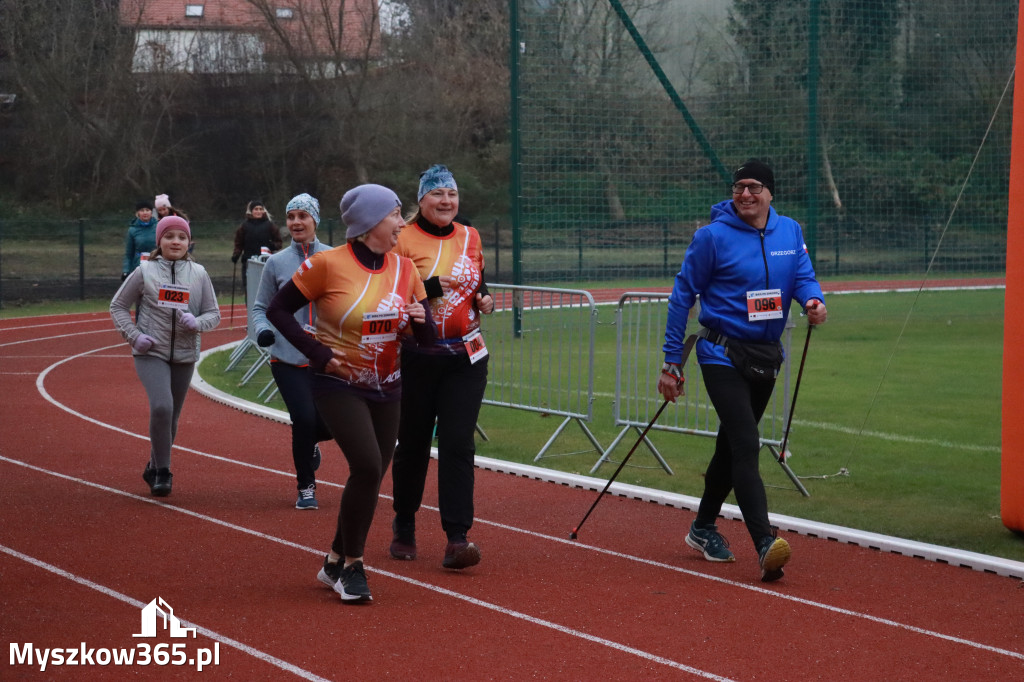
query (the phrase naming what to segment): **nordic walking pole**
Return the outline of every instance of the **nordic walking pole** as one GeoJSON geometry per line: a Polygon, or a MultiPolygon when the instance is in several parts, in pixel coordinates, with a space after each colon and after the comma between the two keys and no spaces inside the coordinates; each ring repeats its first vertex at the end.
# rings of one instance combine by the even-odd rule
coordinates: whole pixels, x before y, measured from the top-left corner
{"type": "MultiPolygon", "coordinates": [[[[570,539],[577,539],[578,532],[612,484],[637,448],[647,435],[669,402],[669,400],[665,399],[651,420],[644,429],[636,442],[629,451],[580,522],[571,532],[570,539]]],[[[688,357],[697,339],[697,335],[690,335],[684,344],[680,368],[684,367],[688,357]]]]}
{"type": "Polygon", "coordinates": [[[812,331],[815,325],[808,323],[808,327],[797,378],[795,385],[784,435],[779,454],[779,463],[785,463],[786,455],[786,448],[793,418],[793,415],[806,359],[812,331]]]}
{"type": "Polygon", "coordinates": [[[229,325],[230,329],[234,329],[234,316],[235,290],[237,266],[237,260],[233,264],[232,278],[231,301],[230,323],[229,325]]]}

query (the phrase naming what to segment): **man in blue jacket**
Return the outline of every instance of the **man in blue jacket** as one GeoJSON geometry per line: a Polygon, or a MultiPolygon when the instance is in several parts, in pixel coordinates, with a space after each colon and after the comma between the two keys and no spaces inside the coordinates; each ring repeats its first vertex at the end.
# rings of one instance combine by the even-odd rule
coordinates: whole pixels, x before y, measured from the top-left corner
{"type": "Polygon", "coordinates": [[[779,342],[786,325],[791,299],[805,308],[810,325],[826,321],[826,307],[797,221],[778,214],[771,205],[775,188],[773,171],[767,163],[751,158],[733,173],[732,199],[720,202],[711,208],[711,223],[697,230],[688,249],[669,300],[662,373],[657,387],[664,398],[674,402],[683,392],[681,365],[688,313],[700,296],[700,329],[696,350],[708,396],[716,410],[720,424],[714,453],[706,472],[704,493],[685,542],[711,561],[734,562],[727,540],[717,531],[716,520],[730,491],[734,491],[745,523],[758,552],[763,583],[780,579],[791,554],[789,545],[769,523],[765,490],[758,466],[760,443],[758,425],[772,394],[781,354],[779,342]],[[752,359],[753,369],[739,355],[745,348],[769,357],[752,359]]]}

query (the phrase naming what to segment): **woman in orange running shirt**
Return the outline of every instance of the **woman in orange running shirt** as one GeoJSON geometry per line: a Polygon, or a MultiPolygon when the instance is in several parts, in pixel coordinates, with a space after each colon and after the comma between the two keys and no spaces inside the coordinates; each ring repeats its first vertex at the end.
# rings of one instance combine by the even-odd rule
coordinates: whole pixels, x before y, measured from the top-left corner
{"type": "Polygon", "coordinates": [[[415,335],[419,342],[429,347],[435,336],[423,285],[411,261],[392,252],[404,223],[399,199],[392,189],[370,183],[350,189],[341,200],[342,218],[346,226],[347,245],[312,255],[272,299],[266,317],[310,362],[313,397],[316,407],[348,462],[350,473],[342,495],[335,537],[317,579],[336,590],[344,603],[364,603],[372,600],[363,565],[364,544],[375,512],[381,480],[391,461],[397,437],[401,390],[399,343],[405,335],[415,335]],[[312,302],[316,309],[315,336],[307,334],[293,316],[295,311],[312,302]]]}
{"type": "Polygon", "coordinates": [[[402,340],[402,356],[404,385],[398,443],[393,468],[395,518],[390,553],[393,558],[410,560],[416,558],[415,517],[423,496],[435,424],[438,454],[437,474],[441,526],[447,537],[442,566],[449,569],[463,569],[478,564],[481,556],[478,546],[466,538],[474,519],[475,428],[487,381],[487,351],[480,330],[480,314],[493,312],[493,301],[484,282],[484,262],[480,236],[474,228],[456,221],[459,209],[458,187],[452,174],[444,165],[433,165],[419,177],[418,210],[399,237],[396,253],[411,258],[424,282],[433,321],[437,329],[437,344],[425,347],[409,336],[402,340]]]}

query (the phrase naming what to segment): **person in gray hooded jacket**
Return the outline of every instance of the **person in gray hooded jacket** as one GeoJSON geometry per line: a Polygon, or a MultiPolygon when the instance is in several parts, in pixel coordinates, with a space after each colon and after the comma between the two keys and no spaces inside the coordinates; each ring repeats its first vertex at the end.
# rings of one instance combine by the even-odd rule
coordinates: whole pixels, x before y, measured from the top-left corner
{"type": "Polygon", "coordinates": [[[170,471],[171,449],[176,434],[178,420],[200,351],[200,333],[214,329],[220,323],[220,312],[210,277],[202,266],[192,260],[188,252],[191,234],[188,222],[179,216],[168,216],[158,222],[156,228],[156,247],[150,258],[129,273],[111,301],[110,312],[116,328],[131,346],[136,371],[147,393],[150,409],[149,431],[151,444],[150,457],[142,475],[154,496],[170,495],[172,475],[170,471]],[[138,308],[134,321],[130,310],[133,305],[138,308]]]}
{"type": "MultiPolygon", "coordinates": [[[[307,358],[280,334],[267,319],[266,310],[271,300],[280,288],[289,282],[302,263],[314,254],[332,248],[319,241],[316,234],[320,221],[320,207],[316,198],[304,193],[292,198],[287,205],[286,225],[292,240],[288,247],[270,256],[265,263],[259,287],[251,311],[252,322],[258,345],[268,349],[271,356],[271,371],[291,419],[291,444],[298,491],[295,507],[301,510],[317,510],[315,472],[321,463],[319,443],[333,438],[317,411],[313,400],[307,358]]],[[[311,302],[295,312],[294,317],[307,333],[315,334],[316,308],[311,302]]]]}

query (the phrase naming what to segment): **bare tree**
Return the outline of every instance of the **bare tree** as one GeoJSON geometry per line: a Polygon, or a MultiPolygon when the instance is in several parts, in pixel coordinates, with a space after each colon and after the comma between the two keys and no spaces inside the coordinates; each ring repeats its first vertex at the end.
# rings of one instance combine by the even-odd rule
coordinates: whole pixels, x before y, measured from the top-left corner
{"type": "Polygon", "coordinates": [[[167,119],[169,100],[173,93],[166,88],[139,88],[132,79],[126,78],[133,50],[133,36],[119,26],[116,3],[105,0],[44,0],[28,3],[15,0],[0,0],[0,9],[4,17],[0,31],[19,99],[20,150],[18,168],[19,188],[63,207],[79,202],[84,194],[102,200],[126,191],[149,194],[156,165],[174,150],[157,132],[167,119]]]}

